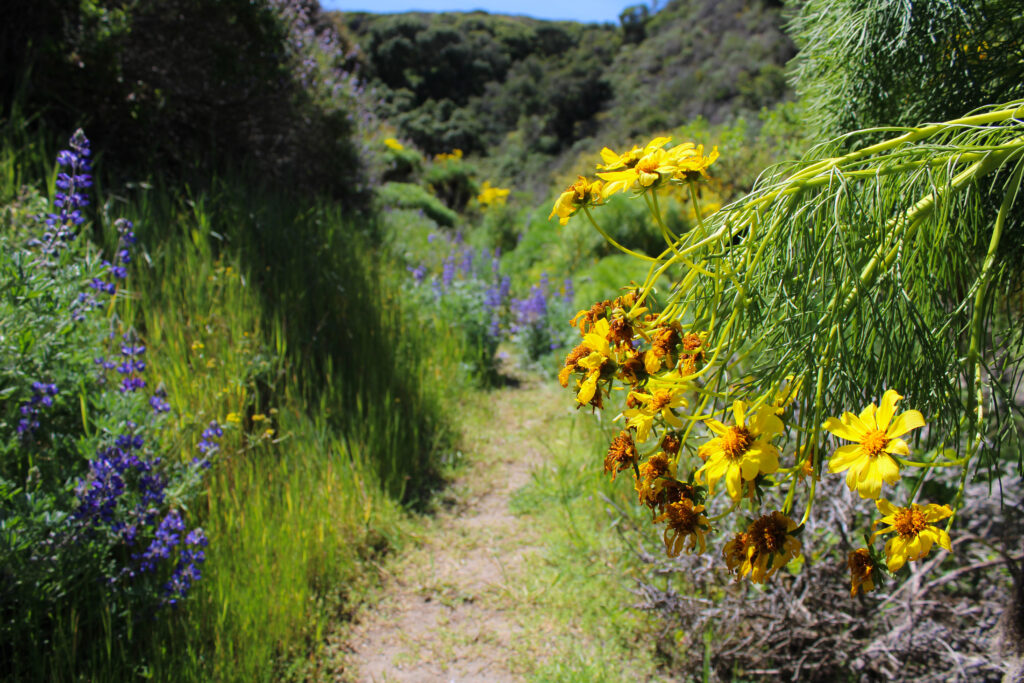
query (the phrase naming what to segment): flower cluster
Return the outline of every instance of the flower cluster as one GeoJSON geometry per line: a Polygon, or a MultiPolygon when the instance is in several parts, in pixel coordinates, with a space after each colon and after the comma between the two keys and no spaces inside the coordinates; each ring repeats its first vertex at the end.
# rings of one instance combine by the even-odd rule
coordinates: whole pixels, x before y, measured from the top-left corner
{"type": "Polygon", "coordinates": [[[40,426],[39,419],[41,407],[50,408],[53,404],[53,398],[59,393],[56,385],[52,383],[44,383],[36,381],[31,384],[32,394],[30,399],[19,406],[20,418],[16,429],[17,433],[24,438],[30,437],[40,426]]]}
{"type": "Polygon", "coordinates": [[[600,153],[603,163],[597,166],[599,180],[592,181],[583,176],[561,193],[556,200],[549,218],[557,216],[562,225],[567,224],[569,218],[581,209],[599,205],[616,193],[634,189],[639,193],[644,193],[665,185],[691,185],[699,180],[708,178],[707,168],[720,156],[716,147],[706,156],[703,146],[688,142],[666,148],[672,139],[668,137],[656,137],[642,147],[635,146],[623,153],[617,153],[605,146],[600,153]]]}
{"type": "MultiPolygon", "coordinates": [[[[147,347],[133,330],[121,333],[121,320],[115,315],[97,320],[88,314],[100,306],[93,293],[117,294],[118,281],[126,279],[136,239],[132,222],[120,218],[114,223],[119,238],[114,258],[93,269],[84,279],[92,292],[69,293],[82,289],[82,265],[64,258],[48,269],[50,286],[56,288],[57,279],[70,281],[64,303],[73,320],[86,323],[69,327],[60,320],[59,336],[74,338],[78,365],[70,365],[70,352],[44,355],[55,378],[80,378],[82,401],[76,400],[72,410],[55,400],[59,395],[57,383],[35,381],[31,385],[32,397],[21,404],[17,432],[37,460],[53,463],[56,485],[70,487],[72,495],[47,499],[70,500],[72,506],[54,517],[71,521],[51,534],[64,547],[82,549],[99,564],[87,570],[104,577],[120,600],[158,599],[161,604],[173,604],[185,596],[190,585],[198,578],[207,540],[201,528],[187,529],[179,507],[199,477],[199,469],[210,465],[206,458],[189,464],[169,463],[157,455],[160,447],[152,426],[171,408],[162,389],[148,399],[149,411],[144,396],[147,347]],[[44,408],[54,413],[54,438],[45,443],[34,440],[44,408]],[[73,443],[77,457],[49,451],[70,448],[73,443]],[[154,585],[162,587],[158,597],[150,592],[154,585]]],[[[90,203],[84,189],[90,186],[89,141],[80,129],[56,159],[60,167],[53,213],[46,217],[43,237],[27,245],[35,253],[52,257],[60,243],[70,247],[75,228],[86,220],[81,210],[90,203]]],[[[223,434],[213,422],[200,449],[206,457],[218,447],[207,442],[223,434]]],[[[78,244],[64,254],[73,255],[92,246],[78,244]]]]}
{"type": "MultiPolygon", "coordinates": [[[[810,492],[802,522],[789,518],[797,485],[813,487],[824,464],[821,447],[801,429],[787,426],[783,418],[805,390],[803,378],[790,375],[763,395],[749,394],[745,382],[733,389],[732,368],[716,361],[720,347],[714,347],[714,331],[678,313],[684,300],[676,297],[673,311],[655,312],[650,283],[613,299],[599,302],[569,320],[583,338],[567,356],[557,379],[575,393],[577,407],[603,408],[616,382],[624,386],[625,404],[617,418],[626,427],[611,441],[603,468],[613,476],[631,469],[639,503],[651,510],[654,523],[663,523],[666,553],[704,552],[713,523],[744,504],[758,510],[768,487],[790,485],[783,510],[770,510],[745,523],[721,550],[727,568],[738,577],[763,583],[802,553],[800,537],[814,497],[810,492]],[[708,520],[705,508],[725,483],[728,511],[708,520]],[[786,456],[781,442],[796,437],[793,455],[786,456]],[[713,407],[731,399],[731,420],[721,417],[727,410],[713,407]]],[[[884,486],[899,483],[901,467],[923,465],[907,460],[911,449],[903,437],[926,424],[921,413],[913,409],[897,415],[898,392],[887,390],[878,405],[828,418],[819,429],[851,443],[837,447],[826,465],[828,473],[845,473],[847,486],[864,498],[874,500],[881,517],[872,538],[891,533],[882,553],[864,547],[848,555],[852,592],[872,590],[880,579],[882,564],[891,573],[927,556],[935,545],[950,551],[951,537],[936,523],[953,515],[950,506],[913,503],[903,508],[880,498],[884,486]]],[[[564,224],[575,212],[599,205],[614,193],[635,189],[641,194],[665,184],[690,185],[707,177],[707,167],[717,159],[717,148],[705,156],[703,147],[688,143],[666,149],[669,138],[657,138],[620,155],[605,147],[596,182],[582,177],[557,199],[552,213],[564,224]]],[[[658,215],[656,198],[648,202],[669,244],[668,254],[678,254],[674,238],[658,215]]],[[[687,263],[687,282],[707,271],[687,263]]],[[[527,299],[514,310],[531,311],[532,302],[527,299]]]]}
{"type": "MultiPolygon", "coordinates": [[[[649,311],[634,291],[579,312],[569,323],[577,327],[583,340],[566,357],[558,379],[564,388],[573,383],[577,406],[602,409],[615,381],[627,386],[625,406],[619,417],[627,426],[610,444],[603,468],[613,475],[633,469],[638,501],[652,510],[655,522],[665,522],[665,545],[669,555],[704,549],[710,525],[704,515],[704,496],[714,496],[722,480],[733,508],[747,500],[756,505],[762,498],[761,488],[778,484],[785,477],[797,483],[815,471],[806,446],[795,453],[792,467],[782,468],[783,453],[775,442],[788,432],[782,418],[804,383],[791,377],[755,404],[734,400],[729,424],[713,417],[701,417],[690,407],[700,395],[701,372],[707,372],[707,330],[684,330],[677,321],[668,321],[649,311]],[[693,433],[686,426],[700,419],[708,436],[696,449],[695,458],[685,458],[681,441],[693,433]],[[684,463],[694,462],[683,475],[684,463]]],[[[902,508],[879,498],[884,484],[896,484],[911,448],[902,437],[925,424],[918,410],[895,413],[900,395],[889,389],[878,406],[871,404],[858,415],[848,412],[825,421],[822,429],[854,443],[838,447],[827,464],[829,473],[845,473],[848,486],[863,497],[875,499],[883,527],[873,535],[894,534],[884,547],[885,564],[890,573],[927,556],[934,545],[951,550],[949,533],[934,524],[953,515],[950,506],[912,504],[902,508]]],[[[726,566],[738,576],[762,583],[800,554],[802,526],[777,509],[749,523],[722,549],[726,566]]],[[[873,589],[878,575],[879,556],[862,547],[848,557],[854,591],[873,589]]]]}
{"type": "Polygon", "coordinates": [[[85,190],[92,185],[91,166],[89,158],[91,154],[90,144],[83,131],[79,128],[72,136],[69,142],[69,149],[62,150],[58,153],[57,162],[60,168],[55,182],[56,190],[53,202],[54,211],[47,214],[43,220],[45,228],[40,238],[30,241],[30,246],[39,248],[45,256],[54,256],[69,242],[75,239],[77,227],[85,221],[81,209],[89,204],[89,198],[85,190]]]}

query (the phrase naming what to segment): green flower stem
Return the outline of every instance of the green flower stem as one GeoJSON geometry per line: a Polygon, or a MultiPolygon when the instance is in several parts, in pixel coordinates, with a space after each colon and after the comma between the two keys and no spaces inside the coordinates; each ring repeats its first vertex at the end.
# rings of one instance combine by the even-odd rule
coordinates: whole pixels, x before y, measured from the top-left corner
{"type": "Polygon", "coordinates": [[[660,259],[654,258],[631,250],[618,243],[599,226],[593,216],[588,206],[584,206],[583,208],[586,215],[594,227],[608,242],[621,251],[636,258],[649,262],[659,263],[660,259]]]}
{"type": "Polygon", "coordinates": [[[696,182],[693,180],[688,180],[689,191],[691,200],[698,223],[698,225],[702,233],[705,231],[704,219],[701,211],[696,189],[696,182]]]}
{"type": "Polygon", "coordinates": [[[648,206],[654,216],[656,221],[666,238],[666,240],[675,252],[675,244],[679,241],[679,237],[668,228],[661,211],[657,194],[655,190],[651,189],[650,191],[644,193],[645,197],[650,196],[650,200],[648,206]]]}

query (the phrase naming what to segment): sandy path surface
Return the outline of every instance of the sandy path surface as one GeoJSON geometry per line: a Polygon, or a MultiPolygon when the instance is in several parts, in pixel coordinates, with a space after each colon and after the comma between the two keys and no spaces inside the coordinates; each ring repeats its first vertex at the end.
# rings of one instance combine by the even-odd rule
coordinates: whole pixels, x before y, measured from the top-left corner
{"type": "Polygon", "coordinates": [[[383,682],[474,681],[500,682],[522,680],[522,669],[514,663],[533,652],[543,652],[543,633],[526,632],[519,617],[523,606],[516,598],[516,577],[528,571],[540,552],[538,535],[530,529],[528,519],[515,517],[508,506],[514,493],[530,481],[531,471],[544,456],[543,439],[547,423],[566,412],[565,397],[554,387],[528,380],[523,386],[487,393],[488,405],[467,406],[466,469],[448,492],[443,510],[431,520],[425,534],[382,569],[384,589],[380,601],[360,611],[346,643],[342,680],[383,682]]]}

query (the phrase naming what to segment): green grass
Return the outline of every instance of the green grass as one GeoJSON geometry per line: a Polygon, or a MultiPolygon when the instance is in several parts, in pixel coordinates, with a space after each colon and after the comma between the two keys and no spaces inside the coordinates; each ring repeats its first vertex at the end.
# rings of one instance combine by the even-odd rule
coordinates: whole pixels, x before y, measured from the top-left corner
{"type": "MultiPolygon", "coordinates": [[[[201,430],[214,418],[226,426],[222,450],[207,477],[205,493],[192,509],[210,538],[204,574],[188,601],[152,627],[140,628],[127,643],[80,631],[75,614],[56,615],[55,642],[38,645],[52,680],[276,680],[301,676],[306,660],[317,655],[328,623],[366,588],[368,562],[392,546],[406,507],[427,499],[438,482],[439,461],[452,440],[441,385],[452,372],[455,338],[424,325],[401,303],[390,267],[372,247],[375,229],[371,218],[346,215],[339,206],[281,196],[235,177],[221,177],[202,189],[164,187],[158,182],[93,195],[98,216],[92,235],[111,244],[112,220],[124,215],[135,222],[139,245],[126,296],[120,298],[114,314],[140,334],[148,348],[148,383],[165,388],[175,417],[163,435],[164,457],[192,460],[201,430]]],[[[45,184],[37,169],[51,169],[55,148],[8,125],[0,159],[0,199],[6,206],[25,183],[45,184]]]]}

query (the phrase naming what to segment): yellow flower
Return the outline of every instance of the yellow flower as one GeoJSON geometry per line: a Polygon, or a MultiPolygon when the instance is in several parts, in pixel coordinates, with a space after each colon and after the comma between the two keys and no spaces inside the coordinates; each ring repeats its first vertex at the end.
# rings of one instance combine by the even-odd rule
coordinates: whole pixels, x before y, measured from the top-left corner
{"type": "Polygon", "coordinates": [[[743,482],[755,479],[758,474],[769,474],[778,470],[780,453],[769,441],[784,430],[783,424],[770,406],[761,406],[753,417],[747,422],[746,405],[741,401],[735,401],[732,407],[736,425],[728,427],[716,420],[707,420],[704,425],[718,436],[700,448],[699,454],[706,462],[696,473],[697,482],[706,472],[709,489],[712,493],[717,482],[724,477],[729,495],[734,500],[739,500],[743,494],[743,482]]]}
{"type": "Polygon", "coordinates": [[[935,543],[946,550],[951,552],[951,541],[947,532],[933,525],[933,523],[952,516],[953,510],[947,505],[928,504],[924,506],[913,504],[909,507],[898,507],[880,498],[875,504],[884,517],[873,525],[889,524],[889,526],[874,532],[873,537],[894,531],[897,535],[888,540],[885,547],[888,569],[894,572],[902,568],[907,561],[916,561],[925,557],[935,543]]]}
{"type": "Polygon", "coordinates": [[[557,215],[562,226],[566,225],[570,217],[576,213],[582,206],[595,205],[602,203],[602,181],[588,181],[584,176],[578,176],[577,182],[568,187],[557,199],[549,216],[548,220],[557,215]]]}
{"type": "Polygon", "coordinates": [[[642,443],[647,440],[654,422],[655,418],[659,417],[672,428],[679,428],[683,426],[683,421],[672,412],[674,408],[686,406],[687,402],[682,393],[683,389],[677,385],[670,385],[666,388],[653,389],[650,394],[639,392],[630,392],[629,397],[639,403],[642,407],[627,409],[622,413],[628,420],[628,426],[635,428],[637,433],[637,440],[642,443]]]}
{"type": "Polygon", "coordinates": [[[676,177],[682,180],[695,180],[699,177],[708,178],[706,169],[720,156],[716,145],[708,156],[703,156],[703,145],[696,146],[692,143],[686,143],[672,148],[669,152],[676,177]]]}
{"type": "Polygon", "coordinates": [[[229,423],[237,424],[241,422],[241,418],[238,413],[234,412],[229,412],[224,420],[229,423]]]}
{"type": "Polygon", "coordinates": [[[851,573],[851,597],[855,597],[859,589],[866,593],[875,589],[875,586],[872,575],[876,567],[869,551],[865,547],[849,553],[847,563],[851,573]]]}
{"type": "Polygon", "coordinates": [[[492,186],[489,181],[484,181],[481,187],[481,191],[476,200],[483,206],[488,206],[494,204],[504,204],[511,190],[492,186]]]}
{"type": "Polygon", "coordinates": [[[252,415],[251,419],[253,423],[265,421],[267,419],[265,415],[261,413],[257,413],[252,415]]]}
{"type": "Polygon", "coordinates": [[[460,160],[463,156],[463,150],[456,148],[450,153],[440,153],[434,156],[434,161],[440,163],[445,163],[450,160],[460,160]]]}
{"type": "Polygon", "coordinates": [[[384,144],[390,149],[397,151],[402,151],[405,147],[393,137],[389,137],[384,140],[384,144]]]}
{"type": "Polygon", "coordinates": [[[194,341],[191,345],[191,351],[195,352],[199,351],[205,348],[204,344],[199,341],[194,341]]]}
{"type": "Polygon", "coordinates": [[[912,430],[925,425],[922,414],[915,410],[910,410],[894,418],[896,402],[903,397],[890,389],[883,395],[880,408],[873,403],[863,410],[859,416],[847,411],[840,419],[829,417],[823,425],[824,429],[843,439],[858,442],[838,447],[829,462],[829,472],[836,473],[848,470],[846,481],[851,490],[856,489],[862,498],[878,499],[880,495],[882,483],[895,484],[899,479],[899,465],[890,454],[906,456],[910,454],[909,446],[900,437],[912,430]]]}
{"type": "Polygon", "coordinates": [[[748,532],[738,532],[730,541],[726,543],[723,549],[723,554],[728,570],[732,573],[736,574],[737,578],[741,578],[751,572],[751,558],[753,549],[750,542],[750,538],[748,532]]]}
{"type": "Polygon", "coordinates": [[[795,399],[801,390],[803,382],[803,377],[795,379],[793,375],[787,375],[779,384],[776,389],[770,403],[775,410],[776,414],[781,416],[795,399]]]}
{"type": "Polygon", "coordinates": [[[606,147],[601,150],[600,155],[605,164],[596,166],[599,170],[614,171],[635,166],[641,158],[661,148],[666,144],[671,141],[671,137],[658,137],[653,139],[642,148],[634,145],[631,150],[620,155],[606,147]]]}
{"type": "Polygon", "coordinates": [[[705,509],[704,505],[695,505],[693,501],[684,497],[678,501],[666,505],[663,513],[653,521],[657,522],[666,521],[667,527],[664,532],[663,537],[669,557],[676,557],[684,550],[689,553],[695,550],[701,553],[705,552],[706,546],[704,535],[709,529],[708,521],[704,515],[705,509]]]}
{"type": "Polygon", "coordinates": [[[628,189],[637,184],[644,188],[649,188],[654,186],[663,178],[670,176],[676,169],[669,155],[664,149],[658,148],[640,158],[634,166],[621,170],[599,173],[598,177],[608,182],[603,191],[603,197],[606,198],[617,192],[628,189]]]}
{"type": "Polygon", "coordinates": [[[611,351],[607,336],[609,332],[609,322],[605,319],[600,319],[594,325],[591,332],[584,336],[583,346],[591,351],[588,355],[575,361],[577,366],[587,370],[587,378],[581,383],[577,398],[578,404],[583,405],[591,402],[597,392],[597,383],[600,377],[602,367],[609,361],[611,351]]]}

